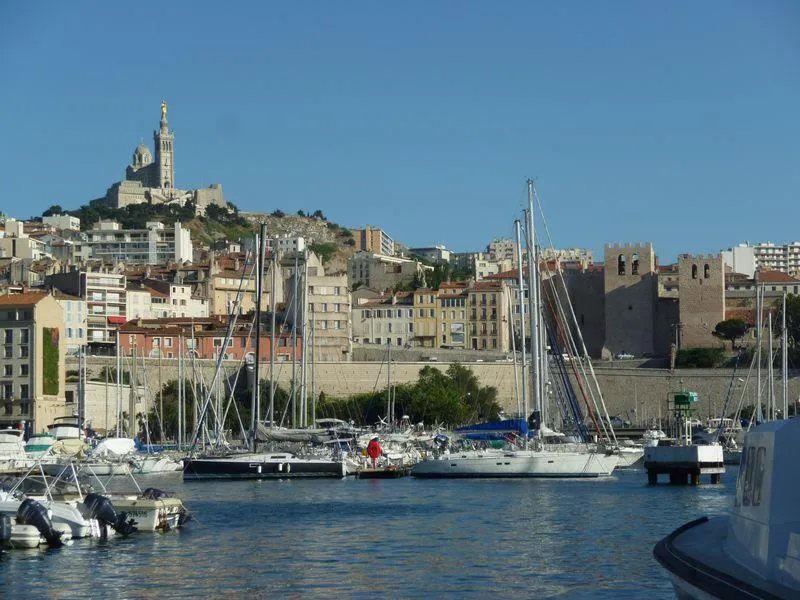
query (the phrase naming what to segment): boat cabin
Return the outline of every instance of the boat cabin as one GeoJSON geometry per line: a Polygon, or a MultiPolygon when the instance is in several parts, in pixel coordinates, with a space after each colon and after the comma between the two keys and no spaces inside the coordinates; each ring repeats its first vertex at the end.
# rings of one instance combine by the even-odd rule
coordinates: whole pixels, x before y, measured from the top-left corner
{"type": "Polygon", "coordinates": [[[796,460],[800,453],[800,418],[766,423],[748,433],[742,453],[733,511],[730,518],[725,551],[730,557],[749,570],[766,579],[774,581],[800,592],[800,513],[797,509],[797,500],[800,495],[800,484],[796,460]]]}

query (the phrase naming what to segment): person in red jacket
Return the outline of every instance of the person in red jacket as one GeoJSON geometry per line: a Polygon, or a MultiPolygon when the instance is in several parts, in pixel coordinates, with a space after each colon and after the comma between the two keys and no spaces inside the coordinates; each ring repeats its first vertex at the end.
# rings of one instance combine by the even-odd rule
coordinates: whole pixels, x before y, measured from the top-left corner
{"type": "Polygon", "coordinates": [[[382,454],[382,450],[377,436],[372,438],[368,444],[367,449],[367,454],[371,460],[373,469],[377,468],[378,459],[382,454]]]}

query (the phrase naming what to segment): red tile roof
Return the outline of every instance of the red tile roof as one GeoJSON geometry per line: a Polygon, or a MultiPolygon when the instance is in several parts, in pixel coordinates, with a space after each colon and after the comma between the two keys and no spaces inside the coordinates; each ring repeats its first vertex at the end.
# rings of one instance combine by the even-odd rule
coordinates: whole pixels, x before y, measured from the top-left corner
{"type": "Polygon", "coordinates": [[[783,272],[774,270],[768,271],[760,271],[756,273],[756,280],[760,283],[800,283],[800,280],[794,278],[783,272]]]}
{"type": "Polygon", "coordinates": [[[0,306],[9,306],[13,307],[18,306],[33,306],[50,294],[45,293],[26,292],[19,294],[8,294],[0,295],[0,306]]]}

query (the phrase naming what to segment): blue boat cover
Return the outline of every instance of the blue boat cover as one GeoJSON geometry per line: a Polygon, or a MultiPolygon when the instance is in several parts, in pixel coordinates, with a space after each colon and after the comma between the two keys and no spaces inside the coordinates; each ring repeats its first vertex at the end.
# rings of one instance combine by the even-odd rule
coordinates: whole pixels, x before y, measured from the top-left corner
{"type": "Polygon", "coordinates": [[[509,435],[520,436],[527,436],[529,432],[528,424],[524,418],[515,418],[496,421],[480,423],[462,427],[456,429],[455,433],[472,440],[505,440],[509,435]]]}

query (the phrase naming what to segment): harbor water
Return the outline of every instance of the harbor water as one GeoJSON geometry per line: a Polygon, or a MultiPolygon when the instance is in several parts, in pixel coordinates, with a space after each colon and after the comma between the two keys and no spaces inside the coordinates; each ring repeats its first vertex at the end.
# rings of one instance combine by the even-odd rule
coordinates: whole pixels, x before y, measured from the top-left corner
{"type": "Polygon", "coordinates": [[[138,533],[126,539],[78,540],[58,550],[12,550],[0,557],[0,588],[3,598],[444,598],[486,597],[494,593],[520,597],[584,599],[644,598],[651,600],[674,598],[668,578],[652,557],[652,548],[659,539],[683,523],[703,515],[724,513],[730,508],[737,469],[728,469],[720,486],[648,486],[643,470],[621,471],[604,480],[373,480],[216,481],[182,482],[180,476],[142,479],[139,484],[171,490],[179,494],[197,518],[184,529],[163,534],[138,533]]]}

